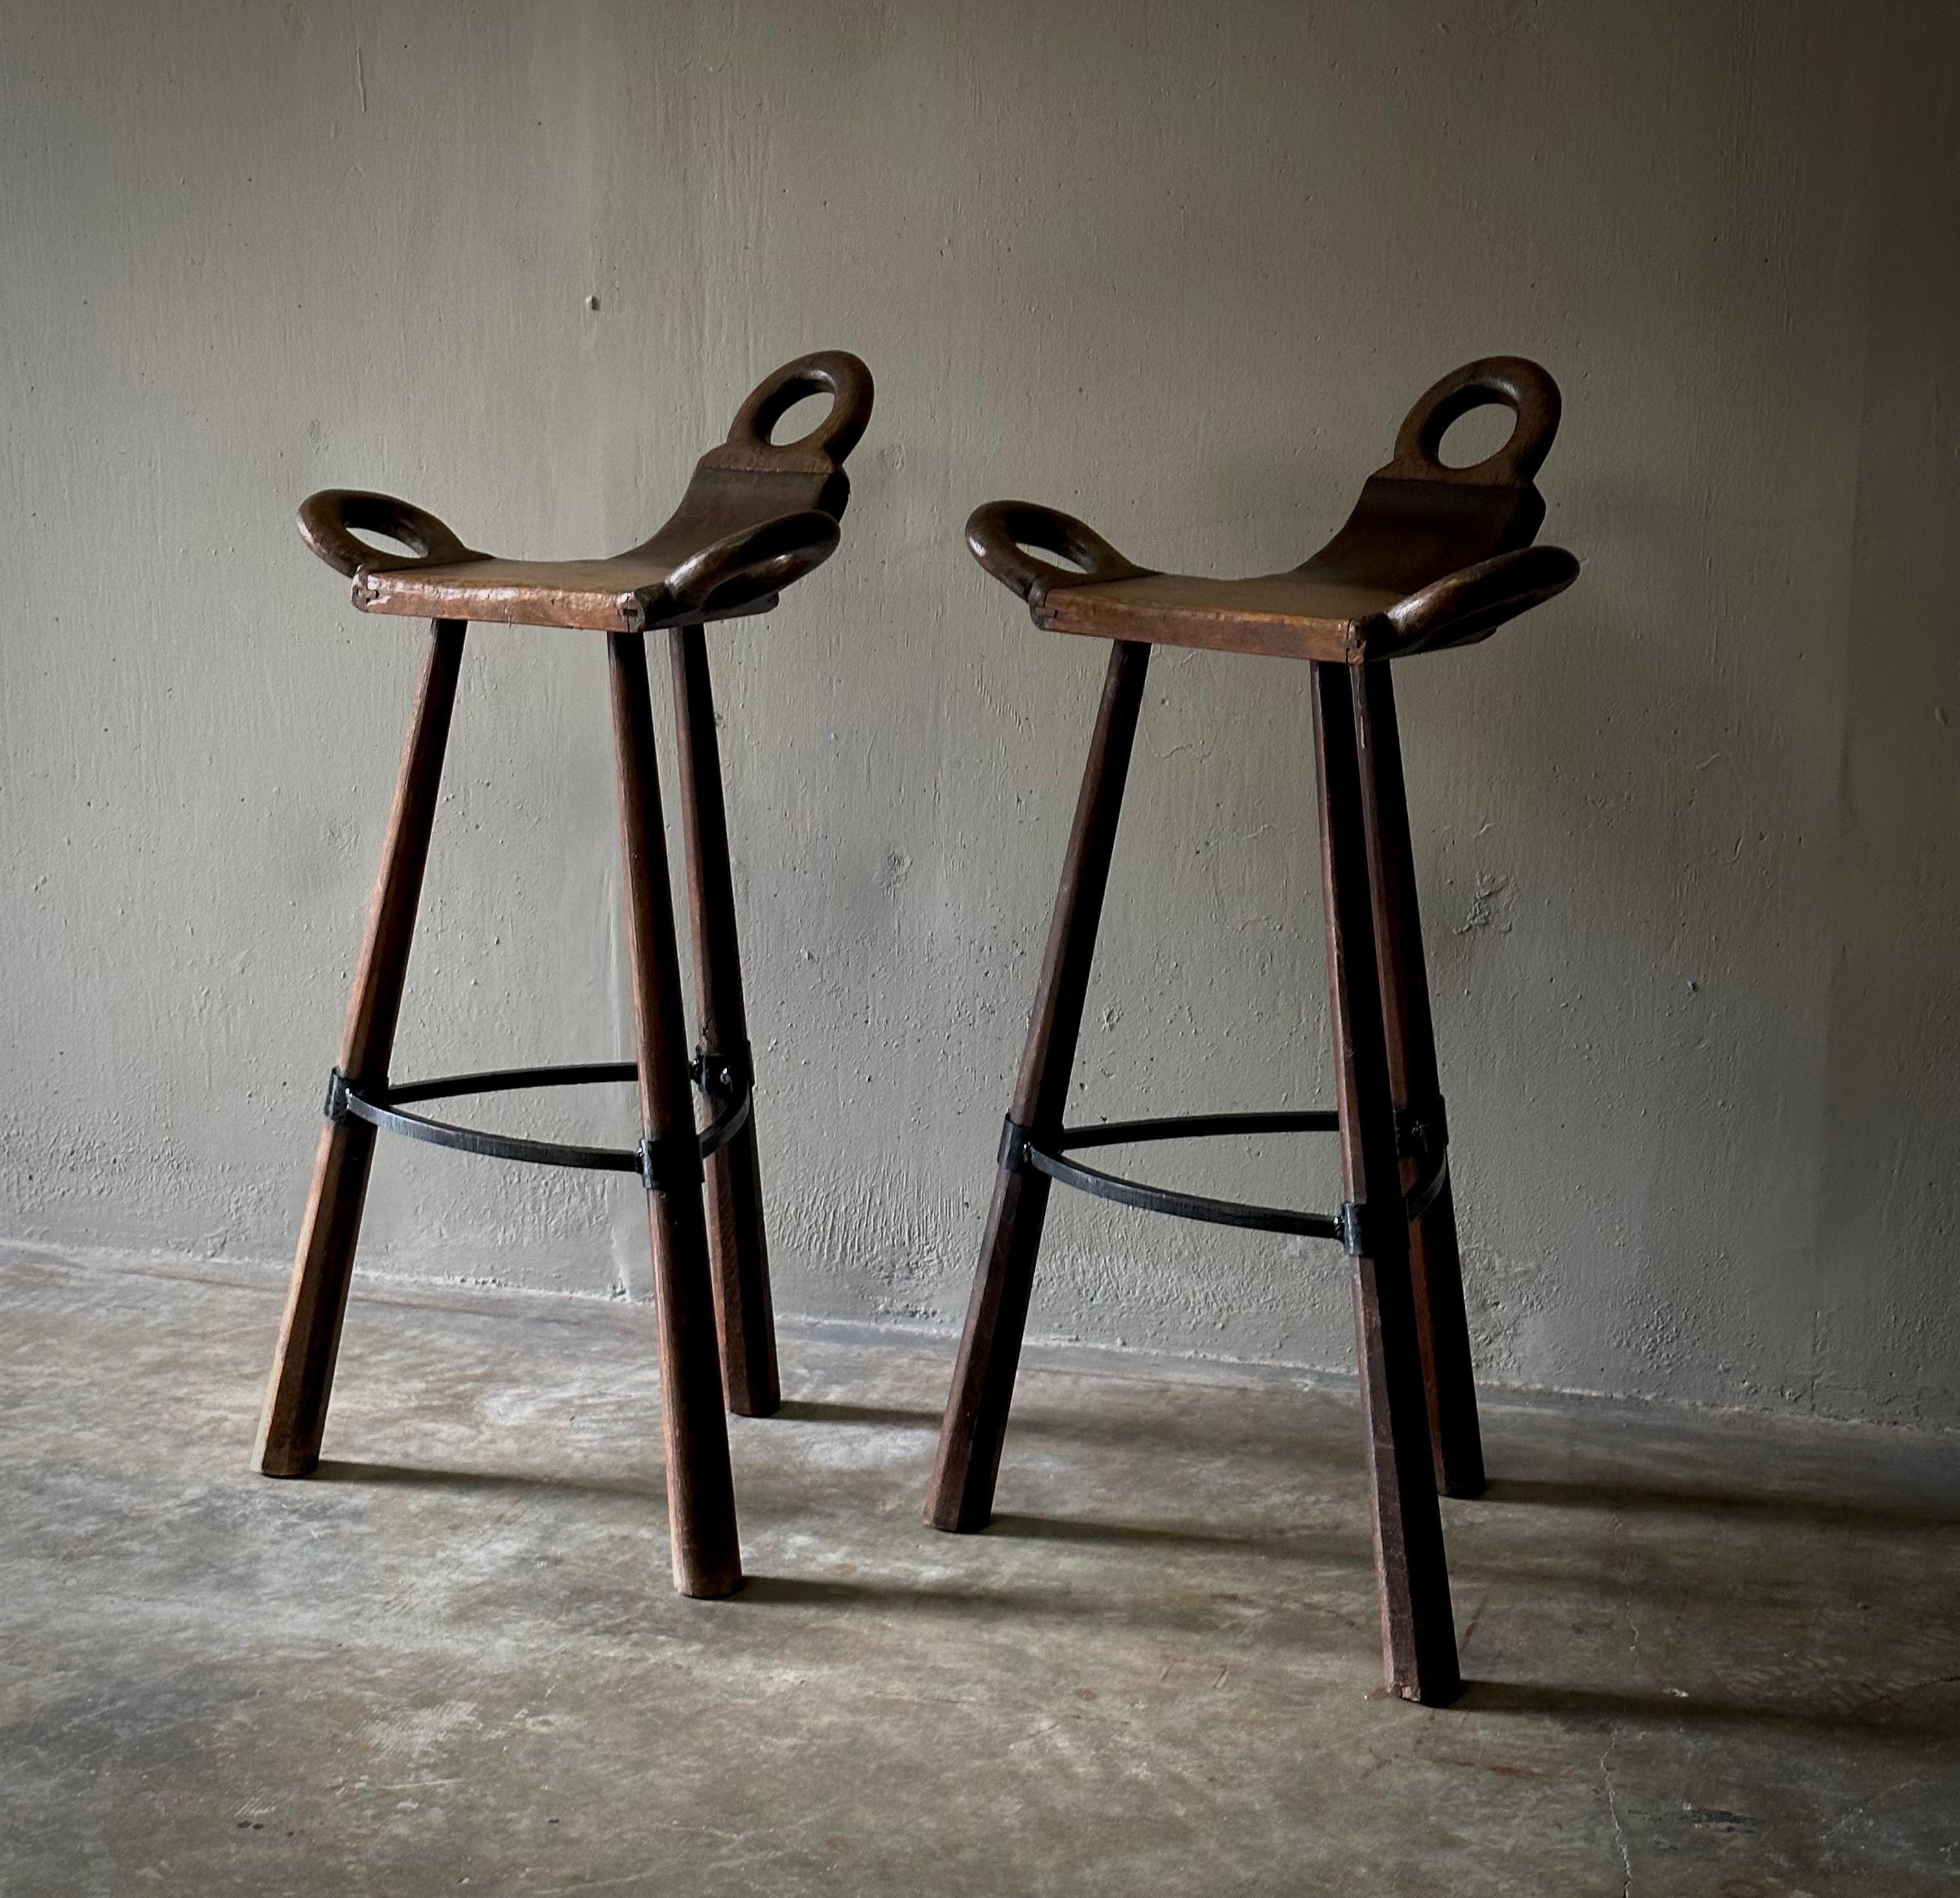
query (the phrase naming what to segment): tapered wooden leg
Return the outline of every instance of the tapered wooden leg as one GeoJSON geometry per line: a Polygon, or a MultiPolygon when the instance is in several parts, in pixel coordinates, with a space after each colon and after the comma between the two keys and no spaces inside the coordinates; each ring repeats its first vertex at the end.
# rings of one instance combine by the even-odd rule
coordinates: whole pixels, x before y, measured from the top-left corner
{"type": "MultiPolygon", "coordinates": [[[[1367,832],[1391,1092],[1398,1115],[1441,1128],[1441,1100],[1391,667],[1380,663],[1351,669],[1352,693],[1359,740],[1363,817],[1367,832]]],[[[1446,1176],[1438,1194],[1411,1227],[1410,1261],[1437,1482],[1443,1492],[1458,1498],[1481,1495],[1486,1484],[1452,1190],[1446,1176]]],[[[1421,1170],[1416,1158],[1403,1158],[1403,1184],[1413,1185],[1421,1170]]]]}
{"type": "Polygon", "coordinates": [[[1433,1705],[1453,1700],[1461,1688],[1439,1508],[1432,1466],[1386,1053],[1351,691],[1343,666],[1315,664],[1315,738],[1323,861],[1323,897],[1344,1191],[1357,1234],[1353,1277],[1361,1399],[1366,1420],[1386,1680],[1392,1693],[1433,1705]]]}
{"type": "MultiPolygon", "coordinates": [[[[253,1458],[255,1468],[270,1476],[303,1477],[317,1465],[368,1179],[375,1132],[368,1123],[345,1118],[323,1127],[253,1458]]],[[[340,1073],[357,1084],[385,1084],[399,1014],[466,631],[463,622],[434,622],[418,701],[409,728],[338,1061],[340,1073]]]]}
{"type": "MultiPolygon", "coordinates": [[[[1010,1119],[1011,1126],[1040,1141],[1058,1135],[1061,1128],[1147,665],[1149,646],[1134,642],[1113,645],[1092,745],[1068,844],[1010,1119]]],[[[975,1532],[988,1522],[1048,1196],[1049,1179],[1020,1162],[1006,1141],[942,1431],[925,1520],[946,1531],[975,1532]]]]}
{"type": "MultiPolygon", "coordinates": [[[[727,1060],[744,1085],[752,1074],[719,752],[705,639],[699,624],[673,628],[669,636],[676,718],[679,769],[702,1043],[708,1059],[727,1060]]],[[[729,1410],[749,1417],[772,1414],[781,1400],[753,1110],[738,1133],[706,1162],[708,1223],[724,1397],[729,1410]]]]}
{"type": "Polygon", "coordinates": [[[641,1107],[651,1186],[648,1197],[657,1313],[673,1569],[676,1589],[689,1597],[718,1597],[735,1593],[742,1582],[727,1434],[722,1402],[702,1198],[702,1173],[696,1139],[643,635],[608,635],[641,1107]]]}

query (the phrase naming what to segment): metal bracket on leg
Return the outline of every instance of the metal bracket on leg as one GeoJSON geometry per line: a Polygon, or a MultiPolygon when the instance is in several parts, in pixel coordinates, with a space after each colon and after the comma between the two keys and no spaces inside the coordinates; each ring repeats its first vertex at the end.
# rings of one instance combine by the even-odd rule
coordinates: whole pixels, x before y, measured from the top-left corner
{"type": "Polygon", "coordinates": [[[1382,1220],[1386,1218],[1400,1218],[1406,1226],[1407,1215],[1399,1205],[1377,1209],[1366,1202],[1344,1202],[1338,1216],[1339,1236],[1348,1253],[1351,1258],[1379,1258],[1382,1249],[1382,1220]]]}
{"type": "Polygon", "coordinates": [[[703,1177],[702,1157],[698,1138],[689,1129],[674,1129],[662,1135],[644,1134],[637,1150],[642,1185],[648,1193],[675,1193],[699,1189],[703,1177]]]}
{"type": "Polygon", "coordinates": [[[1417,1162],[1418,1177],[1405,1196],[1407,1216],[1411,1223],[1420,1218],[1437,1198],[1448,1177],[1448,1128],[1443,1100],[1440,1093],[1425,1100],[1395,1109],[1395,1145],[1398,1158],[1417,1162]]]}
{"type": "Polygon", "coordinates": [[[730,1103],[748,1094],[752,1088],[752,1069],[749,1046],[745,1043],[739,1046],[715,1049],[704,1044],[698,1048],[689,1072],[697,1089],[711,1098],[730,1103]]]}
{"type": "Polygon", "coordinates": [[[336,1065],[330,1072],[323,1111],[325,1118],[330,1123],[339,1124],[352,1117],[348,1082],[341,1069],[336,1065]]]}

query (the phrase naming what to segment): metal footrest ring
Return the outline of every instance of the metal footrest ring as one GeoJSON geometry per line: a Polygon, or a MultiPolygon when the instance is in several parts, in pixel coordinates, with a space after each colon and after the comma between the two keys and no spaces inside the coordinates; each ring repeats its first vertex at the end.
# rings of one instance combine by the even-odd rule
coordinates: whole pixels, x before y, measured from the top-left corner
{"type": "Polygon", "coordinates": [[[746,1123],[752,1106],[752,1084],[743,1056],[705,1054],[695,1063],[695,1084],[705,1094],[723,1104],[711,1125],[691,1137],[677,1132],[664,1142],[648,1137],[635,1148],[613,1148],[544,1141],[470,1128],[403,1110],[406,1103],[550,1087],[637,1081],[639,1071],[632,1062],[575,1065],[490,1072],[380,1087],[357,1087],[336,1068],[330,1077],[325,1112],[329,1120],[361,1119],[381,1129],[429,1144],[506,1161],[638,1174],[650,1190],[670,1187],[689,1174],[698,1180],[701,1162],[730,1142],[746,1123]]]}
{"type": "MultiPolygon", "coordinates": [[[[1010,1117],[1004,1124],[1000,1163],[1010,1170],[1033,1170],[1095,1196],[1144,1210],[1204,1222],[1338,1241],[1351,1253],[1366,1252],[1367,1209],[1350,1203],[1336,1214],[1323,1214],[1216,1199],[1124,1178],[1068,1158],[1079,1149],[1171,1140],[1277,1133],[1338,1132],[1338,1115],[1329,1110],[1168,1117],[1063,1129],[1055,1138],[1040,1142],[1010,1117]]],[[[1433,1202],[1447,1174],[1447,1145],[1439,1140],[1424,1154],[1424,1173],[1405,1196],[1404,1215],[1411,1222],[1433,1202]]]]}

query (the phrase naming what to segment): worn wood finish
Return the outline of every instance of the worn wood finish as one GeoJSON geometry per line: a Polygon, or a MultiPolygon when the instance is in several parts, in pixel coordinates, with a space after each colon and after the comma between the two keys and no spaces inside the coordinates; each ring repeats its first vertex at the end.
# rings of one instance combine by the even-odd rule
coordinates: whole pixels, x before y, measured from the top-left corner
{"type": "MultiPolygon", "coordinates": [[[[701,1040],[707,1052],[737,1056],[746,1070],[751,1060],[714,706],[705,633],[698,624],[673,629],[668,635],[675,703],[679,780],[701,1040]]],[[[708,1219],[724,1394],[728,1409],[740,1416],[772,1415],[781,1400],[753,1108],[740,1132],[706,1162],[708,1219]]]]}
{"type": "MultiPolygon", "coordinates": [[[[867,426],[873,393],[868,371],[854,355],[833,351],[798,358],[765,379],[741,405],[726,441],[702,457],[675,514],[649,539],[611,560],[549,563],[504,561],[469,548],[444,522],[406,501],[359,490],[323,490],[302,505],[299,530],[314,553],[352,581],[355,602],[368,611],[429,615],[436,621],[430,661],[404,763],[339,1065],[363,1090],[385,1085],[467,619],[475,619],[608,632],[643,1122],[654,1161],[648,1208],[659,1326],[673,1568],[677,1587],[689,1595],[724,1596],[742,1583],[718,1360],[727,1357],[728,1403],[755,1415],[779,1403],[752,1122],[717,1155],[711,1180],[718,1273],[711,1277],[660,804],[643,632],[650,626],[673,626],[688,851],[704,1028],[710,1047],[746,1062],[747,1043],[713,712],[699,623],[766,610],[781,589],[829,557],[850,492],[842,463],[867,426]],[[832,399],[818,425],[788,443],[771,439],[788,409],[807,396],[832,399]],[[391,556],[359,538],[377,533],[409,550],[391,556]]],[[[254,1460],[269,1475],[303,1476],[317,1464],[376,1135],[369,1123],[346,1117],[324,1129],[254,1460]]]]}
{"type": "MultiPolygon", "coordinates": [[[[1139,565],[1078,519],[1026,502],[994,502],[974,511],[966,534],[975,559],[1027,603],[1037,625],[1114,641],[1103,728],[1109,727],[1120,677],[1142,682],[1141,655],[1157,642],[1298,658],[1311,661],[1323,901],[1348,1237],[1387,1683],[1398,1696],[1442,1705],[1461,1690],[1437,1491],[1478,1494],[1484,1479],[1452,1200],[1446,1182],[1411,1231],[1407,1193],[1424,1175],[1424,1151],[1402,1156],[1398,1114],[1433,1157],[1442,1113],[1394,699],[1386,661],[1472,642],[1570,584],[1578,567],[1569,553],[1533,546],[1545,506],[1532,482],[1558,428],[1559,393],[1545,371],[1519,358],[1488,358],[1452,373],[1424,394],[1402,424],[1391,460],[1367,481],[1347,524],[1316,555],[1292,572],[1233,581],[1160,573],[1139,565]],[[1475,465],[1452,469],[1439,458],[1444,432],[1463,413],[1489,402],[1507,405],[1516,419],[1504,445],[1475,465]]],[[[1006,1147],[942,1435],[927,1519],[942,1529],[977,1529],[988,1520],[1049,1186],[1045,1174],[1014,1168],[1006,1147]]],[[[1098,798],[1121,795],[1121,767],[1091,756],[1012,1117],[1046,1147],[1058,1132],[1115,821],[1098,830],[1098,798]]],[[[1133,701],[1120,748],[1125,763],[1135,718],[1133,701]]]]}
{"type": "MultiPolygon", "coordinates": [[[[1352,669],[1350,674],[1359,752],[1361,815],[1367,845],[1390,1088],[1398,1113],[1441,1100],[1393,684],[1389,667],[1377,664],[1352,669]]],[[[1486,1485],[1452,1190],[1446,1178],[1440,1192],[1411,1228],[1410,1262],[1437,1486],[1447,1495],[1467,1498],[1481,1495],[1486,1485]]],[[[1404,1158],[1402,1183],[1412,1187],[1421,1170],[1416,1158],[1404,1158]]]]}
{"type": "MultiPolygon", "coordinates": [[[[648,1193],[657,1316],[673,1569],[676,1588],[686,1595],[711,1598],[735,1593],[742,1581],[727,1435],[723,1409],[698,1155],[686,1175],[648,1193]]],[[[692,1154],[695,1123],[643,635],[614,633],[608,642],[642,1126],[650,1140],[672,1142],[679,1135],[692,1154]]]]}
{"type": "MultiPolygon", "coordinates": [[[[253,1458],[255,1467],[269,1476],[304,1476],[317,1466],[376,1135],[371,1126],[350,1119],[323,1126],[253,1458]]],[[[460,621],[434,623],[417,702],[411,720],[340,1048],[339,1068],[356,1084],[385,1084],[399,1016],[466,630],[460,621]]]]}
{"type": "Polygon", "coordinates": [[[437,517],[398,499],[361,491],[331,489],[311,496],[301,510],[301,532],[316,553],[352,580],[354,602],[364,611],[606,631],[634,631],[766,612],[781,590],[822,563],[835,550],[850,488],[842,465],[868,424],[873,390],[868,369],[848,352],[821,352],[797,359],[766,377],[743,403],[726,441],[702,457],[675,514],[649,539],[612,558],[551,563],[504,559],[469,549],[437,517]],[[778,444],[769,436],[785,411],[806,396],[831,395],[829,412],[803,438],[778,444]],[[389,555],[356,537],[374,532],[411,549],[407,556],[389,555]]]}
{"type": "MultiPolygon", "coordinates": [[[[1126,642],[1113,647],[1052,917],[1010,1114],[1020,1126],[1038,1138],[1052,1138],[1061,1129],[1147,667],[1148,646],[1126,642]]],[[[953,1532],[978,1531],[989,1519],[1051,1184],[1045,1174],[1000,1167],[938,1448],[925,1519],[933,1527],[953,1532]]]]}
{"type": "Polygon", "coordinates": [[[1314,667],[1315,745],[1322,860],[1322,893],[1344,1197],[1364,1211],[1364,1251],[1352,1262],[1358,1366],[1367,1441],[1386,1682],[1394,1693],[1430,1705],[1446,1705],[1461,1689],[1439,1508],[1433,1470],[1386,1040],[1353,701],[1344,669],[1314,667]]]}
{"type": "Polygon", "coordinates": [[[1490,358],[1464,366],[1426,391],[1402,424],[1392,460],[1367,482],[1349,520],[1329,543],[1300,567],[1285,572],[1232,580],[1161,573],[1136,565],[1079,521],[1030,502],[995,502],[976,511],[969,524],[969,543],[982,564],[1027,601],[1036,624],[1060,632],[1353,664],[1472,642],[1570,584],[1578,563],[1562,549],[1532,546],[1545,510],[1532,479],[1551,444],[1560,416],[1558,387],[1543,369],[1520,358],[1490,358]],[[1493,403],[1511,407],[1517,419],[1511,438],[1491,456],[1467,468],[1450,468],[1437,458],[1443,434],[1462,414],[1493,403]],[[1082,570],[1072,572],[1029,556],[1029,547],[1062,555],[1082,570]]]}

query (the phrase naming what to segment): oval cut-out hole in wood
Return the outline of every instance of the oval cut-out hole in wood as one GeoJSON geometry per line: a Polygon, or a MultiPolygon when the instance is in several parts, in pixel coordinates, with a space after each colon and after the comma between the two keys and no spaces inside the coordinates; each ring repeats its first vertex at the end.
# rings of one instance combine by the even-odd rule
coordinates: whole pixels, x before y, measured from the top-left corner
{"type": "Polygon", "coordinates": [[[347,530],[349,537],[368,551],[387,557],[399,553],[420,559],[427,550],[417,543],[377,529],[355,529],[350,527],[347,530]]]}
{"type": "Polygon", "coordinates": [[[1066,553],[1052,550],[1023,542],[1016,542],[1016,545],[1023,553],[1045,563],[1058,566],[1071,572],[1087,574],[1090,570],[1085,562],[1066,553]]]}
{"type": "Polygon", "coordinates": [[[829,391],[814,390],[794,402],[778,416],[767,432],[767,440],[772,446],[799,445],[823,427],[835,406],[836,399],[829,391]]]}
{"type": "Polygon", "coordinates": [[[1437,460],[1446,468],[1459,469],[1475,466],[1498,452],[1510,441],[1518,425],[1518,418],[1507,405],[1500,402],[1485,403],[1458,417],[1445,432],[1437,452],[1437,460]]]}

